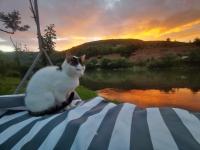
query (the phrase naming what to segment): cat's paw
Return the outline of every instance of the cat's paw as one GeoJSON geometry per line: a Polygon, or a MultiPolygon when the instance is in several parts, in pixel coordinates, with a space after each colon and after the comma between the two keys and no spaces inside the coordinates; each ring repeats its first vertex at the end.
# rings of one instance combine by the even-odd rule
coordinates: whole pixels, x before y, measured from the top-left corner
{"type": "Polygon", "coordinates": [[[79,106],[83,104],[83,101],[80,99],[76,99],[78,100],[73,100],[70,104],[65,107],[65,110],[79,106]]]}

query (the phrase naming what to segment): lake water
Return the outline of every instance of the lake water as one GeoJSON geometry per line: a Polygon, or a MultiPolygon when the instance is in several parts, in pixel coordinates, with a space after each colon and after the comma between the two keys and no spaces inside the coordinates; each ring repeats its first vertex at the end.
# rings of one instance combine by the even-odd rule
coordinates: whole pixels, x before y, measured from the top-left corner
{"type": "Polygon", "coordinates": [[[184,69],[174,70],[151,71],[143,69],[145,70],[122,70],[86,71],[85,75],[81,80],[81,84],[93,90],[98,91],[98,94],[110,100],[116,100],[124,102],[128,102],[136,104],[140,107],[173,107],[184,108],[190,110],[196,111],[200,111],[200,70],[182,70],[184,69]]]}

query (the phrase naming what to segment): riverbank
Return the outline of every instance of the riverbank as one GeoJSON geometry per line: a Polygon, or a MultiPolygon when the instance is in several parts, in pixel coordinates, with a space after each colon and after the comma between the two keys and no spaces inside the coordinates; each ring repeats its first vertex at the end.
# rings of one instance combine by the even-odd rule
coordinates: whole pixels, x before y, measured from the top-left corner
{"type": "MultiPolygon", "coordinates": [[[[4,95],[13,94],[13,93],[15,89],[19,83],[20,81],[20,79],[16,77],[10,77],[0,76],[0,95],[4,95]]],[[[80,99],[86,100],[90,99],[98,95],[97,94],[96,92],[89,89],[84,86],[79,86],[76,90],[79,95],[82,98],[80,99]]],[[[25,92],[25,88],[22,88],[20,91],[20,93],[24,93],[25,92]]]]}

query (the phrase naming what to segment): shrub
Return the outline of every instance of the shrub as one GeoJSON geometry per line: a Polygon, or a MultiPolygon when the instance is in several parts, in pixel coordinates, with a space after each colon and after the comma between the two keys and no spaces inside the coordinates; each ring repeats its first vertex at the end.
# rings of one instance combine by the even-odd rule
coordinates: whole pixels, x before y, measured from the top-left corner
{"type": "Polygon", "coordinates": [[[109,68],[111,61],[108,59],[104,58],[100,60],[100,67],[103,68],[109,68]]]}
{"type": "Polygon", "coordinates": [[[178,64],[179,62],[178,57],[174,55],[170,54],[167,55],[157,60],[153,59],[152,59],[148,62],[147,67],[152,68],[169,68],[174,66],[178,64]]]}
{"type": "Polygon", "coordinates": [[[14,70],[8,70],[5,74],[6,76],[13,77],[20,77],[20,73],[18,71],[14,70]]]}
{"type": "Polygon", "coordinates": [[[200,46],[200,38],[196,38],[193,43],[198,46],[200,46]]]}
{"type": "Polygon", "coordinates": [[[93,69],[97,68],[98,62],[96,59],[93,59],[88,62],[86,64],[87,69],[93,69]]]}
{"type": "Polygon", "coordinates": [[[104,69],[110,69],[125,68],[132,67],[133,65],[130,61],[124,58],[123,58],[112,60],[106,58],[102,58],[100,59],[93,59],[86,63],[87,70],[88,69],[95,69],[99,68],[104,69]]]}
{"type": "Polygon", "coordinates": [[[188,56],[188,59],[185,61],[191,65],[198,66],[200,65],[200,50],[197,50],[190,52],[188,56]]]}
{"type": "Polygon", "coordinates": [[[106,58],[102,59],[100,63],[100,67],[104,69],[112,69],[123,68],[127,68],[132,66],[132,62],[131,64],[127,59],[122,58],[115,60],[104,59],[106,58]]]}

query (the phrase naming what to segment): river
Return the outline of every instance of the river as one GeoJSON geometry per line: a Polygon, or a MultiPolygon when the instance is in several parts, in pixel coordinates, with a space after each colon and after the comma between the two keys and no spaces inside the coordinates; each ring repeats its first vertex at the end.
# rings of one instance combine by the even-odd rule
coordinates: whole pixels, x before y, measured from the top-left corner
{"type": "Polygon", "coordinates": [[[129,102],[137,105],[142,108],[147,107],[173,107],[182,108],[194,111],[200,111],[200,71],[198,70],[181,69],[159,70],[152,71],[144,69],[142,70],[106,70],[90,71],[86,71],[85,75],[81,80],[81,84],[89,88],[89,89],[96,90],[100,96],[102,96],[109,100],[113,100],[123,102],[129,102]]]}

